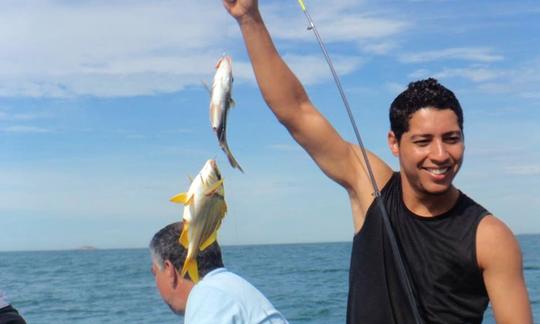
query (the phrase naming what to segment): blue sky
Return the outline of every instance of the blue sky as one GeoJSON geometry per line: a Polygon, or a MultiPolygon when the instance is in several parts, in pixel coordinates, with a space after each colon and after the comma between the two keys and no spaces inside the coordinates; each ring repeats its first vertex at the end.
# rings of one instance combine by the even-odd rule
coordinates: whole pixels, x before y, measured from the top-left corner
{"type": "MultiPolygon", "coordinates": [[[[270,114],[257,89],[236,22],[228,16],[219,1],[156,0],[152,1],[0,1],[0,19],[5,27],[0,30],[0,233],[0,250],[70,249],[88,245],[104,248],[145,247],[156,230],[181,218],[182,208],[167,201],[170,196],[188,189],[190,175],[195,175],[209,158],[216,158],[223,174],[229,211],[219,235],[222,244],[350,241],[354,233],[346,191],[327,179],[270,114]],[[228,143],[246,174],[229,167],[208,122],[208,94],[200,81],[210,82],[217,59],[225,52],[233,56],[234,95],[237,105],[229,114],[228,143]]],[[[434,76],[456,93],[465,111],[466,157],[456,185],[508,224],[515,233],[540,233],[538,188],[540,183],[540,1],[436,1],[310,0],[306,3],[335,62],[366,146],[397,168],[397,163],[386,146],[388,104],[410,81],[434,76]]],[[[352,130],[326,64],[296,0],[262,0],[261,10],[280,52],[305,85],[313,101],[346,139],[354,141],[352,130]]]]}

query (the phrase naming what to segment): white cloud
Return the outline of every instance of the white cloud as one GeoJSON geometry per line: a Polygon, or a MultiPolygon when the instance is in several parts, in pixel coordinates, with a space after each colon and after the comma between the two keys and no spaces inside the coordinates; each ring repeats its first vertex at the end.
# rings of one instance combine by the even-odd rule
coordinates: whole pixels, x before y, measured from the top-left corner
{"type": "Polygon", "coordinates": [[[401,62],[408,63],[419,63],[444,60],[463,60],[468,61],[489,63],[503,60],[504,58],[502,55],[494,54],[491,49],[485,48],[449,48],[445,49],[414,53],[402,54],[399,59],[401,62]]]}
{"type": "Polygon", "coordinates": [[[385,88],[391,93],[396,95],[404,91],[407,87],[407,86],[408,85],[395,82],[389,82],[385,84],[385,88]]]}
{"type": "Polygon", "coordinates": [[[54,132],[50,129],[32,126],[10,126],[8,127],[0,128],[0,132],[7,133],[29,134],[38,133],[47,133],[54,132]]]}
{"type": "Polygon", "coordinates": [[[540,59],[534,59],[523,62],[518,65],[513,65],[508,67],[499,65],[494,66],[477,64],[456,68],[444,68],[438,71],[433,71],[426,69],[418,69],[408,74],[408,78],[415,79],[434,77],[440,79],[445,79],[454,78],[467,80],[473,82],[476,88],[484,93],[497,94],[508,94],[530,100],[536,100],[540,99],[540,95],[538,91],[540,87],[540,59]]]}
{"type": "MultiPolygon", "coordinates": [[[[188,6],[185,0],[127,1],[86,1],[70,2],[52,0],[6,1],[0,3],[0,21],[11,28],[0,29],[0,96],[55,97],[92,96],[108,97],[146,95],[179,91],[187,86],[199,84],[201,79],[207,79],[218,56],[226,51],[230,53],[233,40],[240,43],[241,36],[235,21],[226,13],[221,4],[208,1],[191,1],[188,6]]],[[[366,51],[378,54],[387,52],[391,46],[386,39],[398,34],[409,24],[403,21],[366,14],[358,14],[362,3],[350,0],[317,3],[317,11],[314,15],[327,42],[359,42],[366,51]]],[[[286,5],[274,2],[261,7],[275,39],[314,41],[312,33],[305,30],[306,22],[296,2],[286,5]]],[[[253,80],[253,75],[248,63],[237,62],[236,77],[253,80]]],[[[312,72],[297,62],[301,74],[307,74],[308,83],[319,79],[319,67],[312,72]]],[[[339,69],[350,71],[359,64],[357,59],[351,63],[339,62],[339,69]]]]}
{"type": "MultiPolygon", "coordinates": [[[[284,55],[284,59],[291,67],[291,68],[303,83],[305,85],[310,85],[331,80],[332,77],[329,71],[329,68],[322,54],[313,56],[305,56],[288,54],[284,55]]],[[[336,72],[341,76],[351,73],[358,69],[362,66],[363,62],[361,58],[356,57],[333,55],[332,60],[336,72]]]]}
{"type": "Polygon", "coordinates": [[[523,98],[530,99],[540,99],[540,93],[536,91],[524,91],[526,92],[522,92],[521,95],[523,98]]]}
{"type": "Polygon", "coordinates": [[[431,76],[431,72],[429,70],[425,69],[419,69],[417,70],[412,72],[408,74],[408,78],[411,79],[415,80],[416,79],[423,79],[428,77],[431,76]]]}
{"type": "Polygon", "coordinates": [[[523,165],[517,165],[507,166],[505,170],[507,174],[515,175],[536,176],[540,176],[540,165],[530,164],[527,164],[523,165]]]}
{"type": "Polygon", "coordinates": [[[212,67],[216,56],[206,54],[193,57],[185,57],[175,60],[171,59],[167,67],[159,64],[160,59],[155,59],[148,58],[148,61],[154,61],[154,64],[144,64],[144,61],[131,60],[130,65],[124,63],[116,65],[112,63],[109,69],[95,70],[91,71],[85,68],[71,73],[60,73],[54,76],[47,73],[34,76],[23,75],[11,78],[0,85],[0,95],[6,96],[55,97],[66,97],[88,95],[105,97],[145,95],[178,91],[189,85],[199,85],[201,80],[206,78],[213,73],[212,67]]]}
{"type": "Polygon", "coordinates": [[[323,21],[324,25],[325,37],[334,41],[357,41],[363,39],[378,39],[391,36],[398,34],[406,29],[408,25],[404,22],[389,19],[369,17],[358,15],[344,15],[338,18],[336,17],[331,17],[327,21],[323,21]],[[334,22],[339,21],[339,23],[334,22]]]}
{"type": "Polygon", "coordinates": [[[193,131],[192,129],[182,128],[177,128],[179,129],[163,130],[160,133],[168,135],[173,134],[186,134],[193,133],[193,131]]]}
{"type": "Polygon", "coordinates": [[[457,68],[444,68],[440,71],[436,72],[433,72],[427,69],[421,69],[411,72],[407,77],[414,79],[418,79],[430,77],[434,77],[439,79],[452,78],[460,78],[479,83],[496,79],[504,75],[504,71],[497,70],[486,67],[470,66],[471,67],[457,68]]]}
{"type": "Polygon", "coordinates": [[[419,69],[407,74],[410,78],[415,79],[424,78],[430,76],[441,79],[455,78],[464,79],[473,82],[479,90],[485,93],[496,94],[509,94],[527,99],[536,100],[540,98],[538,90],[540,87],[540,59],[536,58],[531,60],[526,61],[516,66],[504,67],[499,66],[493,67],[486,65],[472,65],[464,67],[454,68],[444,68],[439,71],[431,71],[427,69],[419,69]]]}
{"type": "Polygon", "coordinates": [[[46,211],[58,215],[68,215],[75,218],[85,214],[97,219],[106,217],[102,211],[107,211],[108,215],[135,215],[142,212],[151,213],[151,208],[158,209],[164,204],[155,204],[156,200],[143,198],[162,196],[164,202],[167,196],[163,191],[171,184],[162,183],[158,180],[146,178],[136,173],[127,175],[120,173],[114,174],[103,168],[100,173],[92,172],[93,167],[85,166],[76,170],[68,168],[64,170],[43,169],[39,164],[32,168],[4,170],[0,173],[4,182],[0,185],[0,211],[17,210],[35,212],[46,211]],[[92,176],[88,176],[87,172],[91,172],[92,176]]]}
{"type": "Polygon", "coordinates": [[[378,43],[374,43],[368,44],[361,46],[362,50],[368,53],[374,54],[381,55],[387,54],[398,47],[396,43],[390,42],[382,42],[378,43]]]}
{"type": "MultiPolygon", "coordinates": [[[[367,40],[373,41],[378,43],[383,39],[397,35],[409,28],[410,24],[401,20],[357,14],[350,8],[340,11],[324,12],[320,14],[313,14],[314,23],[322,38],[325,43],[340,42],[359,42],[367,40]]],[[[268,24],[273,36],[277,39],[311,41],[314,37],[311,31],[306,30],[308,24],[306,19],[297,15],[293,16],[276,15],[268,19],[268,24]]],[[[324,8],[329,8],[325,3],[324,8]]]]}
{"type": "Polygon", "coordinates": [[[27,121],[50,117],[47,113],[40,112],[24,113],[16,112],[12,112],[11,109],[6,109],[4,110],[0,110],[0,121],[27,121]]]}
{"type": "Polygon", "coordinates": [[[0,30],[0,85],[0,96],[49,96],[54,97],[80,95],[111,96],[124,96],[176,91],[189,84],[197,82],[212,68],[218,56],[226,49],[225,26],[235,23],[219,5],[205,1],[190,2],[189,7],[182,1],[159,0],[155,1],[104,2],[98,1],[66,2],[50,1],[1,2],[0,7],[0,21],[11,27],[0,30]]]}
{"type": "Polygon", "coordinates": [[[505,72],[497,71],[492,69],[479,67],[470,67],[468,68],[448,69],[444,69],[440,72],[435,73],[433,77],[442,79],[445,78],[458,77],[462,78],[467,79],[474,82],[482,82],[496,79],[503,75],[505,72]]]}
{"type": "Polygon", "coordinates": [[[540,59],[535,59],[537,60],[527,61],[520,65],[504,71],[501,74],[502,77],[483,84],[480,87],[481,90],[491,93],[511,93],[524,98],[531,99],[535,99],[539,98],[538,91],[540,87],[540,59]]]}

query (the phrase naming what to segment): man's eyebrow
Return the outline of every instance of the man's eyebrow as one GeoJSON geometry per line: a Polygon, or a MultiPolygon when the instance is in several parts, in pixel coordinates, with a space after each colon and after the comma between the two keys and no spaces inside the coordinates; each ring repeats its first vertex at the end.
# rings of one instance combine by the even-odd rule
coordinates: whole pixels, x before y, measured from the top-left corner
{"type": "Polygon", "coordinates": [[[456,131],[451,131],[443,134],[444,136],[453,135],[457,135],[461,136],[462,134],[462,132],[458,130],[454,130],[456,131]]]}
{"type": "Polygon", "coordinates": [[[434,136],[430,134],[412,134],[411,137],[412,140],[420,138],[426,139],[424,138],[430,138],[434,136]]]}

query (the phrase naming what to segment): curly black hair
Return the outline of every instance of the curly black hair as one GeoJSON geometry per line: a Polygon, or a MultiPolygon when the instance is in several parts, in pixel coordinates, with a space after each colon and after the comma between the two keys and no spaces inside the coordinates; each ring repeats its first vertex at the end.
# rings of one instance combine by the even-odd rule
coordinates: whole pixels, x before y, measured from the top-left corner
{"type": "Polygon", "coordinates": [[[412,116],[417,110],[428,107],[438,109],[450,109],[456,114],[461,131],[463,131],[463,114],[461,106],[454,93],[442,85],[434,78],[427,79],[409,83],[408,88],[396,97],[390,107],[389,116],[392,131],[399,142],[403,133],[409,131],[409,121],[412,116]]]}
{"type": "MultiPolygon", "coordinates": [[[[165,261],[169,260],[179,272],[182,268],[187,256],[187,250],[179,243],[179,239],[183,226],[183,222],[176,222],[166,226],[156,233],[152,239],[149,246],[153,261],[162,269],[165,261]]],[[[198,268],[200,279],[208,273],[213,270],[224,266],[220,247],[217,240],[203,251],[200,251],[197,257],[198,268]]],[[[186,277],[189,278],[189,276],[186,272],[186,277]]]]}

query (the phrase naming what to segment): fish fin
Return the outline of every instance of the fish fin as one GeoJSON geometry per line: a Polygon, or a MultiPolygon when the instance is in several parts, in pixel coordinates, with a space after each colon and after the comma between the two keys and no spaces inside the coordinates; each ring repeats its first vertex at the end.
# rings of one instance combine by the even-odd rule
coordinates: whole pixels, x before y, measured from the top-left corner
{"type": "Polygon", "coordinates": [[[185,222],[183,226],[183,228],[181,234],[179,238],[179,242],[184,248],[188,248],[189,244],[188,236],[189,224],[190,223],[185,222]]]}
{"type": "Polygon", "coordinates": [[[232,97],[230,98],[229,99],[229,104],[231,108],[236,106],[236,103],[232,97]]]}
{"type": "Polygon", "coordinates": [[[193,197],[194,195],[192,194],[188,196],[188,193],[184,192],[182,193],[180,193],[170,198],[170,201],[176,203],[187,205],[190,205],[193,201],[193,197]]]}
{"type": "Polygon", "coordinates": [[[202,84],[211,96],[212,92],[212,91],[208,84],[204,81],[201,81],[202,84]]]}
{"type": "Polygon", "coordinates": [[[186,273],[188,273],[191,279],[192,282],[196,284],[199,280],[198,265],[196,259],[186,259],[186,261],[185,261],[181,272],[181,276],[184,277],[186,273]]]}
{"type": "Polygon", "coordinates": [[[208,196],[212,195],[215,191],[219,189],[220,186],[222,186],[224,180],[222,179],[221,179],[215,183],[211,186],[210,185],[209,189],[204,193],[208,196]]]}
{"type": "MultiPolygon", "coordinates": [[[[223,215],[220,217],[223,218],[227,212],[227,205],[224,199],[223,198],[222,204],[219,204],[219,215],[223,215]]],[[[221,219],[218,225],[216,231],[221,225],[221,219]]]]}
{"type": "Polygon", "coordinates": [[[204,250],[217,240],[217,228],[208,238],[206,241],[201,244],[200,249],[202,251],[204,250]]]}
{"type": "Polygon", "coordinates": [[[193,182],[194,178],[192,176],[188,176],[188,177],[190,184],[193,182]]]}

